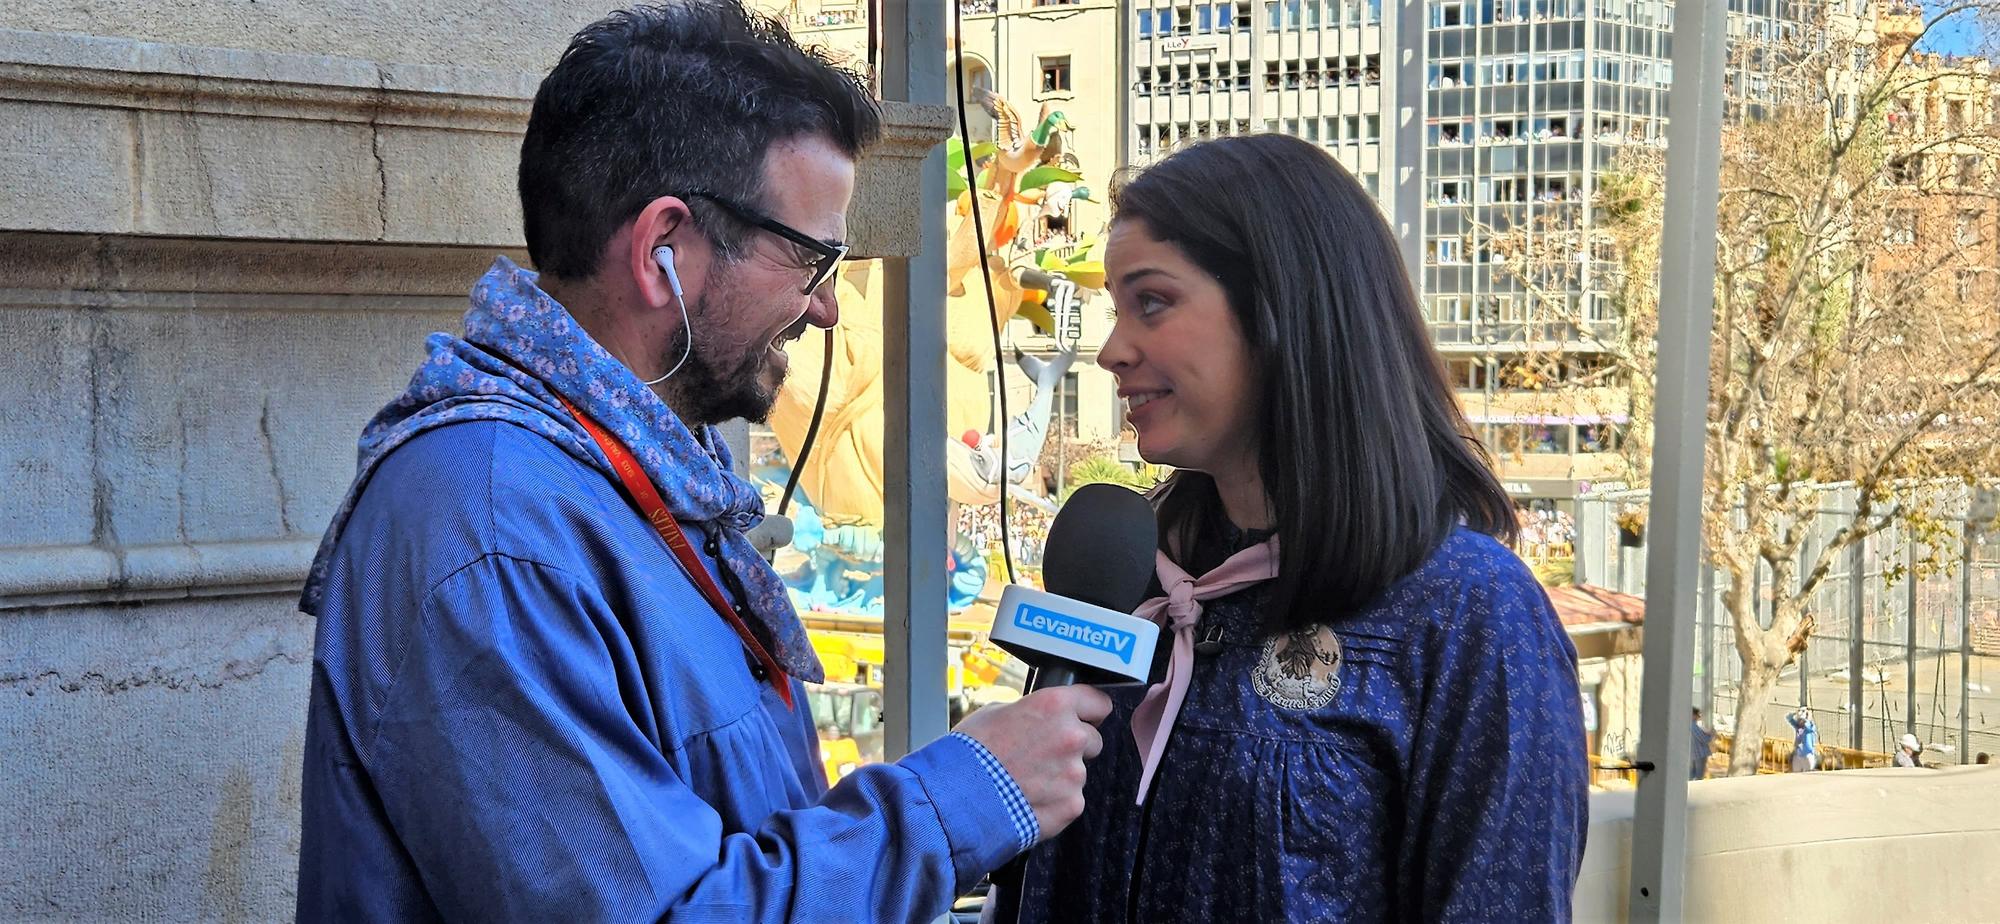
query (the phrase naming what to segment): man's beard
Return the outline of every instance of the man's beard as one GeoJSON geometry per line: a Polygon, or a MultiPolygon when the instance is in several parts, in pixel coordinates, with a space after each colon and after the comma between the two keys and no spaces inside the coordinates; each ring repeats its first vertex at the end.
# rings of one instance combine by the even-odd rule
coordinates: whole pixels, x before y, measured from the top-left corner
{"type": "MultiPolygon", "coordinates": [[[[676,410],[690,427],[719,423],[738,418],[764,424],[776,402],[777,385],[767,388],[761,377],[764,367],[770,360],[768,345],[760,344],[748,348],[742,356],[733,358],[727,369],[721,369],[699,346],[689,352],[682,368],[670,380],[676,410]]],[[[669,346],[663,358],[670,364],[678,360],[687,347],[689,331],[684,331],[669,346]]],[[[691,320],[697,328],[709,314],[705,296],[691,307],[691,320]]],[[[724,311],[732,310],[731,306],[723,306],[724,311]]]]}

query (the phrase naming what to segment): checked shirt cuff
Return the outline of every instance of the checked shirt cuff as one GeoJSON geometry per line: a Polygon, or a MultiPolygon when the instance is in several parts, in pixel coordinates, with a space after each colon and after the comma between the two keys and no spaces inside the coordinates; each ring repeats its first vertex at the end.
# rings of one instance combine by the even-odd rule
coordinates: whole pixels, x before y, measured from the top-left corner
{"type": "Polygon", "coordinates": [[[1019,838],[1021,852],[1033,847],[1039,839],[1039,823],[1026,796],[1014,779],[997,758],[980,742],[968,735],[953,731],[950,736],[962,740],[971,747],[1001,795],[1019,838]]]}

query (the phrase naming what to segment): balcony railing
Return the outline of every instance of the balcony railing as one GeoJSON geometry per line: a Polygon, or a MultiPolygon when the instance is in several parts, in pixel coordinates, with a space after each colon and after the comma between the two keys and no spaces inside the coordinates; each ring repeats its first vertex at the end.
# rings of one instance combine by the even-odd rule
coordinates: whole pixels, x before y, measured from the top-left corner
{"type": "Polygon", "coordinates": [[[1617,336],[1618,325],[1616,321],[1603,320],[1578,323],[1563,321],[1537,322],[1504,321],[1496,323],[1441,321],[1432,321],[1428,324],[1435,343],[1444,346],[1517,346],[1549,343],[1610,342],[1617,336]]]}

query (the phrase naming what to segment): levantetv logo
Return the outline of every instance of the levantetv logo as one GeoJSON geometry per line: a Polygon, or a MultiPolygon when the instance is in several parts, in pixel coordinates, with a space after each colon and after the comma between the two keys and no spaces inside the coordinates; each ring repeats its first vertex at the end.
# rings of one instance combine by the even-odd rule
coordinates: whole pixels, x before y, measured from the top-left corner
{"type": "Polygon", "coordinates": [[[1025,630],[1082,645],[1116,655],[1125,663],[1130,664],[1136,639],[1133,633],[1092,623],[1023,602],[1016,610],[1013,624],[1025,630]]]}

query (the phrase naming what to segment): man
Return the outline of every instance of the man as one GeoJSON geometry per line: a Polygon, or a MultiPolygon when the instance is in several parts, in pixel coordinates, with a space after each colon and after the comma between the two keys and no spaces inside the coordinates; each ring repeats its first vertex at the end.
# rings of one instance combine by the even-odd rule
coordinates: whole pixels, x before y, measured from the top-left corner
{"type": "Polygon", "coordinates": [[[1702,725],[1703,713],[1699,708],[1694,708],[1692,713],[1690,781],[1704,779],[1707,775],[1709,760],[1713,750],[1713,733],[1702,725]]]}
{"type": "Polygon", "coordinates": [[[1818,737],[1816,724],[1808,706],[1802,705],[1787,719],[1795,731],[1795,747],[1790,760],[1790,771],[1795,772],[1808,772],[1817,770],[1818,766],[1817,743],[1818,737]]]}
{"type": "Polygon", "coordinates": [[[464,339],[437,333],[409,389],[366,427],[356,484],[328,532],[301,605],[319,618],[305,758],[299,916],[303,920],[525,920],[932,921],[981,875],[1073,821],[1108,699],[1085,686],[1048,691],[967,718],[954,733],[892,764],[866,766],[828,791],[802,683],[823,674],[781,583],[744,535],[763,515],[757,490],[736,475],[712,425],[734,417],[763,418],[785,374],[784,342],[838,319],[832,289],[859,152],[877,137],[880,117],[858,78],[799,48],[779,25],[726,0],[685,0],[616,14],[580,32],[538,92],[523,144],[519,181],[529,251],[539,275],[500,258],[474,288],[464,339]]]}
{"type": "Polygon", "coordinates": [[[1913,734],[1906,733],[1900,736],[1898,750],[1894,758],[1894,766],[1901,768],[1922,768],[1921,755],[1923,748],[1921,744],[1913,734]]]}

